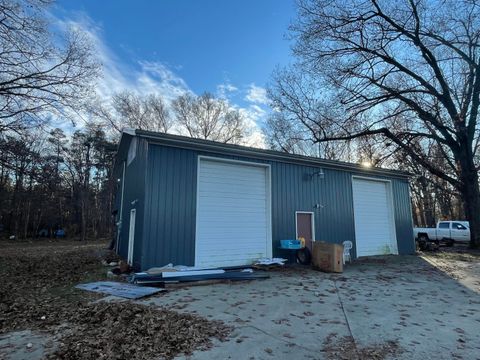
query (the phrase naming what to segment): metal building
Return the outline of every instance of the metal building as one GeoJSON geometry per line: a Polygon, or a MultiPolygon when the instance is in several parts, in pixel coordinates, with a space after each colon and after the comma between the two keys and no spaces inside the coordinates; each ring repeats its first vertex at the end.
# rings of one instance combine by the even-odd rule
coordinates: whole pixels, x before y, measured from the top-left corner
{"type": "Polygon", "coordinates": [[[318,240],[336,243],[352,240],[354,257],[384,254],[410,254],[415,250],[412,228],[412,216],[407,173],[377,168],[366,168],[356,164],[321,159],[165,134],[130,129],[122,134],[116,161],[115,175],[118,180],[117,204],[118,230],[116,251],[136,267],[143,269],[170,263],[208,267],[245,265],[260,257],[285,256],[279,248],[280,240],[304,237],[307,243],[318,240]]]}

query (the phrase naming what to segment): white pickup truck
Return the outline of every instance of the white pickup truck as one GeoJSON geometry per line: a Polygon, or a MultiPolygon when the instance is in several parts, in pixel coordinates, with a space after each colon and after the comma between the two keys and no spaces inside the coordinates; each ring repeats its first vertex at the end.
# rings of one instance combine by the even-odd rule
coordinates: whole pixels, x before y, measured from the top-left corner
{"type": "Polygon", "coordinates": [[[436,228],[414,228],[414,234],[420,248],[421,249],[426,247],[427,243],[432,242],[438,244],[442,242],[451,247],[455,242],[462,243],[468,243],[470,240],[470,229],[468,221],[439,221],[436,228]]]}

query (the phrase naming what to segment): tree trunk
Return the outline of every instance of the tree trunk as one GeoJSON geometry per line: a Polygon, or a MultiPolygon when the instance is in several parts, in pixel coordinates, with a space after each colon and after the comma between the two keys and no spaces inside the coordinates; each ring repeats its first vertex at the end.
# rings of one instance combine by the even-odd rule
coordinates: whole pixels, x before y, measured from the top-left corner
{"type": "Polygon", "coordinates": [[[471,240],[469,245],[473,248],[478,248],[480,245],[480,195],[479,178],[473,161],[473,157],[469,157],[460,162],[461,174],[461,191],[466,219],[470,224],[471,240]]]}
{"type": "Polygon", "coordinates": [[[435,196],[438,202],[440,213],[441,218],[448,219],[453,219],[452,202],[452,195],[445,191],[442,192],[442,190],[436,189],[435,192],[435,196]]]}
{"type": "Polygon", "coordinates": [[[420,195],[416,194],[415,195],[415,202],[414,200],[415,205],[414,210],[415,208],[416,224],[419,228],[420,227],[426,226],[425,211],[423,201],[420,195]]]}
{"type": "Polygon", "coordinates": [[[85,241],[86,239],[86,221],[87,223],[86,216],[86,202],[85,197],[84,190],[82,190],[81,201],[81,241],[85,241]]]}
{"type": "Polygon", "coordinates": [[[432,196],[428,188],[426,186],[423,192],[424,196],[423,198],[424,204],[424,210],[426,226],[429,227],[435,227],[437,218],[436,211],[435,200],[432,196]]]}
{"type": "Polygon", "coordinates": [[[36,224],[34,228],[34,232],[33,236],[34,238],[38,237],[40,227],[42,218],[42,210],[40,209],[38,213],[38,218],[36,222],[36,224]]]}
{"type": "Polygon", "coordinates": [[[31,205],[31,201],[29,200],[27,200],[26,211],[24,222],[24,232],[23,236],[25,240],[26,239],[28,238],[28,233],[30,218],[31,205]]]}
{"type": "Polygon", "coordinates": [[[478,248],[480,245],[480,193],[478,183],[478,175],[477,177],[476,183],[465,184],[463,193],[464,207],[466,218],[470,224],[471,239],[470,246],[473,248],[478,248]]]}

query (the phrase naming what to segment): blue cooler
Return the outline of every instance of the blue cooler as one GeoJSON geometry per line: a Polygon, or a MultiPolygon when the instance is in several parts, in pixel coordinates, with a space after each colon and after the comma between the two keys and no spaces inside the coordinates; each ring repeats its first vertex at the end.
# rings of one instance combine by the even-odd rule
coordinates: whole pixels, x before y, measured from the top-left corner
{"type": "Polygon", "coordinates": [[[301,241],[299,240],[280,240],[280,248],[285,249],[301,249],[302,247],[301,241]]]}

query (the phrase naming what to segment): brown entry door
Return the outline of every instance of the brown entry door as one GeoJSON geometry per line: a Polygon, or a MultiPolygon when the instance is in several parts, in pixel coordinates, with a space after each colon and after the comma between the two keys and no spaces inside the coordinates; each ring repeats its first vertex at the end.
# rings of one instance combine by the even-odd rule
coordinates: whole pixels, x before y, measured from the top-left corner
{"type": "Polygon", "coordinates": [[[306,246],[312,251],[312,242],[314,239],[313,228],[314,230],[313,223],[313,213],[309,212],[296,212],[296,224],[297,238],[304,237],[306,246]]]}

